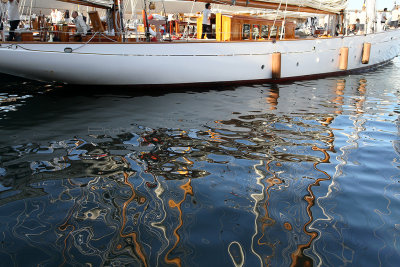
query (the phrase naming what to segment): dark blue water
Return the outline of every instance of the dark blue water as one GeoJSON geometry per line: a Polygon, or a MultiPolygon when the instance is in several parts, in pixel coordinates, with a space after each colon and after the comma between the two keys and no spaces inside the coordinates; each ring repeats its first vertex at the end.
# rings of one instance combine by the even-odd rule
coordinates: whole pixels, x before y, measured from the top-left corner
{"type": "Polygon", "coordinates": [[[400,266],[400,140],[399,136],[400,60],[391,63],[373,72],[286,84],[230,87],[189,88],[134,91],[128,88],[92,88],[49,85],[1,75],[0,93],[0,266],[400,266]]]}

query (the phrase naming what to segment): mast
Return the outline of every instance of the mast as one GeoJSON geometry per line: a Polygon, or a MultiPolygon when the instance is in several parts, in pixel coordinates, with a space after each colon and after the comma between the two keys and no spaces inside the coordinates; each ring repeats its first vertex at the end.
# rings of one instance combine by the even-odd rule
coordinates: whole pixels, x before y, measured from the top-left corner
{"type": "Polygon", "coordinates": [[[366,3],[366,14],[367,18],[366,21],[367,27],[366,32],[367,34],[372,33],[376,31],[376,0],[366,0],[365,5],[366,3]]]}
{"type": "Polygon", "coordinates": [[[120,22],[120,33],[122,38],[122,42],[125,42],[125,35],[124,24],[123,17],[124,13],[123,8],[123,0],[116,0],[117,5],[118,3],[118,7],[120,22]]]}
{"type": "Polygon", "coordinates": [[[147,10],[146,12],[147,7],[146,0],[144,0],[143,15],[144,19],[143,23],[145,24],[145,31],[146,41],[149,42],[150,42],[150,35],[149,24],[147,14],[147,10]]]}

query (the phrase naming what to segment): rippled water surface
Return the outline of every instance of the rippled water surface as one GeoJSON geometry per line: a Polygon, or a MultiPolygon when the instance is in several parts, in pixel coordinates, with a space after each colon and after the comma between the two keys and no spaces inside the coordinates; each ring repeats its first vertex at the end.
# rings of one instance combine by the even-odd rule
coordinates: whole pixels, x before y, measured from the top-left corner
{"type": "Polygon", "coordinates": [[[400,266],[400,140],[399,136],[400,60],[391,63],[373,72],[286,84],[231,87],[183,88],[176,90],[140,90],[108,88],[77,88],[42,84],[6,76],[0,76],[0,266],[400,266]]]}

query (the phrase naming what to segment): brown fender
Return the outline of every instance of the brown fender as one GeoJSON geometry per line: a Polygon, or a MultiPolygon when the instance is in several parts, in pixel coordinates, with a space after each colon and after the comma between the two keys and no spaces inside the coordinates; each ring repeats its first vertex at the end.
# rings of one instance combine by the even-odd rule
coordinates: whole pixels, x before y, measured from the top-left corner
{"type": "Polygon", "coordinates": [[[279,52],[274,52],[272,55],[272,79],[280,79],[281,77],[281,53],[279,52]]]}
{"type": "Polygon", "coordinates": [[[348,66],[348,56],[349,48],[347,47],[342,47],[341,49],[340,47],[339,64],[339,69],[342,70],[347,70],[348,66]]]}
{"type": "Polygon", "coordinates": [[[371,43],[364,43],[363,46],[362,60],[362,64],[367,64],[369,63],[371,47],[371,43]]]}

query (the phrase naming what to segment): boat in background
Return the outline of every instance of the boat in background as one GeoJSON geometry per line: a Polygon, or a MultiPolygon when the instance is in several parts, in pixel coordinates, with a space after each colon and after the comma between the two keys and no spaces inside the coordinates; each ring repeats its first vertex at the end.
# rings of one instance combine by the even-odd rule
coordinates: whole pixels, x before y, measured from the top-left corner
{"type": "MultiPolygon", "coordinates": [[[[113,10],[115,26],[119,38],[96,42],[96,38],[105,34],[96,29],[93,35],[83,42],[0,42],[0,72],[35,80],[87,85],[163,85],[212,83],[275,82],[311,78],[324,75],[343,74],[349,71],[373,67],[390,61],[400,53],[400,31],[395,29],[375,33],[374,24],[368,23],[376,18],[367,19],[367,33],[360,35],[343,35],[343,31],[339,36],[333,37],[306,38],[300,39],[295,37],[293,20],[285,18],[271,20],[249,15],[216,14],[215,39],[210,40],[185,38],[180,40],[149,42],[149,22],[147,14],[143,16],[145,40],[125,38],[125,33],[119,25],[123,25],[121,0],[62,0],[113,10]],[[262,38],[261,31],[265,25],[268,34],[262,38]],[[255,28],[259,31],[258,36],[254,36],[255,28]]],[[[275,0],[262,1],[258,0],[249,1],[239,0],[234,2],[224,0],[215,2],[262,9],[276,8],[284,13],[291,11],[324,14],[330,14],[343,24],[343,8],[347,1],[335,0],[328,1],[331,5],[315,5],[315,1],[309,0],[305,2],[308,6],[297,7],[292,0],[287,5],[275,0]]],[[[201,32],[201,16],[197,20],[197,30],[201,32]]],[[[375,4],[375,0],[369,0],[370,4],[375,4]]]]}

